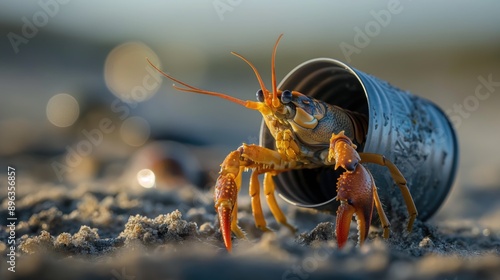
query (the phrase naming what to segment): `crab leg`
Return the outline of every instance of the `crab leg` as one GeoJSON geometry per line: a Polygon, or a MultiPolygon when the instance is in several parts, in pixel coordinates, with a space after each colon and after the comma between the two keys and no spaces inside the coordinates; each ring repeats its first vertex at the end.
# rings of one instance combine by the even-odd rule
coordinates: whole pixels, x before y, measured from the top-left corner
{"type": "Polygon", "coordinates": [[[253,170],[250,180],[249,188],[249,192],[251,199],[251,205],[255,222],[256,227],[264,231],[270,231],[264,218],[260,198],[260,187],[259,183],[258,178],[259,173],[255,170],[253,170]]]}
{"type": "MultiPolygon", "coordinates": [[[[232,214],[231,227],[231,231],[239,238],[246,238],[245,234],[239,226],[237,217],[238,211],[238,203],[236,202],[233,208],[232,214]]],[[[239,173],[237,177],[236,176],[235,181],[237,188],[237,193],[239,193],[241,185],[242,179],[242,174],[244,170],[244,167],[240,167],[239,173]]]]}
{"type": "MultiPolygon", "coordinates": [[[[220,175],[217,180],[214,194],[215,208],[219,219],[221,231],[225,245],[228,251],[231,251],[231,228],[239,228],[237,225],[232,227],[232,215],[235,219],[237,224],[236,215],[232,212],[237,213],[236,205],[237,203],[237,194],[240,187],[237,178],[239,177],[240,169],[240,164],[239,159],[240,155],[238,151],[232,151],[226,158],[221,165],[220,175]]],[[[235,231],[239,232],[242,230],[237,230],[235,231]]]]}
{"type": "Polygon", "coordinates": [[[273,215],[278,223],[285,225],[292,233],[296,233],[296,228],[287,222],[287,218],[285,216],[277,203],[275,196],[275,187],[273,179],[272,181],[272,176],[269,172],[264,174],[264,190],[266,197],[267,202],[273,215]]]}
{"type": "MultiPolygon", "coordinates": [[[[262,211],[260,201],[258,175],[262,173],[278,173],[289,170],[295,166],[297,162],[284,160],[278,152],[260,146],[243,144],[240,148],[230,153],[225,159],[221,165],[221,169],[216,184],[214,198],[216,211],[219,219],[222,236],[226,247],[229,252],[232,248],[231,235],[231,231],[235,233],[237,237],[244,237],[244,233],[237,224],[237,195],[241,185],[241,172],[245,169],[253,169],[249,188],[252,201],[252,209],[257,227],[266,230],[267,228],[262,211]]],[[[270,176],[270,180],[265,177],[264,188],[267,200],[273,214],[278,221],[294,231],[293,227],[287,222],[285,217],[276,202],[274,195],[274,185],[270,176]]]]}
{"type": "Polygon", "coordinates": [[[403,196],[407,209],[409,215],[409,219],[407,229],[409,231],[411,231],[415,220],[418,213],[412,197],[407,185],[407,183],[404,177],[397,167],[393,163],[387,159],[382,155],[370,153],[362,153],[360,154],[362,162],[366,162],[373,163],[380,165],[385,166],[389,169],[390,173],[394,180],[397,184],[403,196]]]}
{"type": "Polygon", "coordinates": [[[344,130],[338,134],[333,134],[330,140],[330,144],[328,160],[335,163],[335,169],[342,167],[345,171],[339,178],[337,184],[337,200],[341,202],[337,211],[336,228],[337,241],[339,247],[343,247],[347,240],[349,232],[352,216],[356,215],[358,226],[359,245],[362,245],[367,236],[371,222],[374,200],[374,185],[372,175],[360,163],[360,158],[351,139],[344,135],[344,130]]]}
{"type": "Polygon", "coordinates": [[[359,244],[362,245],[367,236],[371,222],[372,214],[374,203],[374,193],[373,182],[369,173],[362,165],[357,165],[356,169],[351,172],[347,171],[342,174],[338,180],[337,187],[337,198],[340,202],[340,205],[337,211],[336,232],[339,249],[344,246],[348,237],[352,216],[355,214],[358,226],[358,230],[359,244]]]}
{"type": "MultiPolygon", "coordinates": [[[[378,195],[377,189],[375,185],[373,185],[373,190],[374,200],[375,206],[377,210],[379,218],[383,228],[383,236],[386,240],[389,236],[390,230],[390,223],[382,207],[382,204],[378,195]]],[[[373,176],[372,179],[373,181],[373,176]]]]}

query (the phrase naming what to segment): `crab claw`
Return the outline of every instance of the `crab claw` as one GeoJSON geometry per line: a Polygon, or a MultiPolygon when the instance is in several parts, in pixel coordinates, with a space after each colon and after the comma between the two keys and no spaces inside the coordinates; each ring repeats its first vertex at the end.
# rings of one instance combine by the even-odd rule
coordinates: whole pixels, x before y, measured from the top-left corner
{"type": "Polygon", "coordinates": [[[232,247],[231,238],[231,221],[232,213],[236,199],[237,191],[233,179],[221,176],[217,182],[216,193],[216,198],[217,196],[215,207],[219,218],[220,228],[225,245],[225,246],[230,253],[232,247]]]}
{"type": "Polygon", "coordinates": [[[217,208],[217,214],[219,218],[220,228],[222,235],[222,239],[224,239],[224,244],[229,252],[231,252],[232,245],[231,242],[231,213],[233,212],[233,208],[230,204],[230,203],[225,202],[221,202],[217,208]]]}
{"type": "Polygon", "coordinates": [[[343,247],[347,241],[351,222],[353,214],[355,215],[358,225],[358,230],[359,244],[362,245],[368,234],[374,205],[373,190],[373,179],[366,169],[359,163],[353,172],[346,171],[339,177],[337,185],[337,199],[341,203],[337,211],[336,228],[337,241],[339,248],[343,247]]]}
{"type": "Polygon", "coordinates": [[[216,183],[214,195],[215,207],[219,220],[220,228],[226,249],[230,252],[232,247],[231,238],[231,233],[232,213],[237,200],[238,188],[236,181],[236,178],[239,173],[239,157],[240,155],[238,151],[234,151],[229,154],[221,165],[221,171],[216,183]]]}
{"type": "Polygon", "coordinates": [[[349,232],[352,217],[355,212],[355,208],[349,204],[345,201],[341,201],[339,208],[337,210],[336,231],[338,247],[341,248],[344,246],[347,240],[349,232]]]}

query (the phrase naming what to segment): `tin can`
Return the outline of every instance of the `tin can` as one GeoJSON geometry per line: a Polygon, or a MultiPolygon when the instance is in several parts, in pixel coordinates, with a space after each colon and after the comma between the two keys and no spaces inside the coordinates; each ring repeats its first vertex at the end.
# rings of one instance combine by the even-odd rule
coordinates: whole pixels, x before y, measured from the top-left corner
{"type": "MultiPolygon", "coordinates": [[[[455,132],[445,113],[436,105],[430,101],[394,87],[388,83],[333,59],[319,58],[304,62],[291,71],[280,83],[279,88],[298,91],[309,96],[346,109],[368,115],[368,130],[365,144],[358,148],[358,152],[369,152],[383,155],[397,166],[406,179],[418,211],[420,220],[426,220],[436,212],[446,197],[454,181],[458,163],[458,144],[455,132]]],[[[341,171],[334,171],[332,165],[321,168],[296,170],[283,173],[274,177],[277,192],[285,201],[298,206],[318,209],[335,213],[338,206],[336,199],[336,183],[341,171]]],[[[386,167],[373,164],[366,164],[375,180],[380,198],[385,207],[396,207],[404,205],[402,196],[386,167]]],[[[265,147],[275,149],[274,140],[263,122],[260,134],[260,144],[265,147]]]]}

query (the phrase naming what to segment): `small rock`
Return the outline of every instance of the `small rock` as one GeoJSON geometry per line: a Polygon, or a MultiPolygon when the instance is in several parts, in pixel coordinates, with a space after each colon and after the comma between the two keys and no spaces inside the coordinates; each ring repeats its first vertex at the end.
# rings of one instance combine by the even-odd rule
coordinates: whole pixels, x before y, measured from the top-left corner
{"type": "Polygon", "coordinates": [[[432,240],[428,237],[424,237],[421,241],[420,240],[419,247],[429,248],[434,247],[434,244],[432,240]]]}

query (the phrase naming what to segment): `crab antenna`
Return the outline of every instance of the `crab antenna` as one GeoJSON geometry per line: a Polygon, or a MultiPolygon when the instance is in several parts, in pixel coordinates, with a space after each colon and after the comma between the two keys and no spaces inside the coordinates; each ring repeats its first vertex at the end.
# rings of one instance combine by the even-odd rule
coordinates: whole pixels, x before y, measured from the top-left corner
{"type": "Polygon", "coordinates": [[[277,107],[279,105],[279,101],[277,95],[276,75],[275,70],[275,59],[277,47],[281,38],[282,38],[283,34],[280,34],[275,44],[273,49],[272,60],[271,71],[272,69],[272,102],[273,106],[277,107]]]}
{"type": "Polygon", "coordinates": [[[167,74],[160,69],[152,63],[149,59],[150,58],[146,58],[150,65],[160,73],[167,78],[188,88],[183,88],[173,85],[174,88],[181,91],[187,92],[191,92],[209,95],[219,97],[249,108],[249,103],[248,101],[244,101],[234,97],[224,94],[216,92],[203,90],[192,86],[177,79],[167,74]]]}
{"type": "Polygon", "coordinates": [[[238,57],[247,63],[253,70],[256,76],[258,81],[261,88],[264,92],[268,92],[268,91],[265,86],[263,81],[258,71],[254,65],[251,62],[241,55],[235,52],[232,52],[230,53],[238,57]]]}

